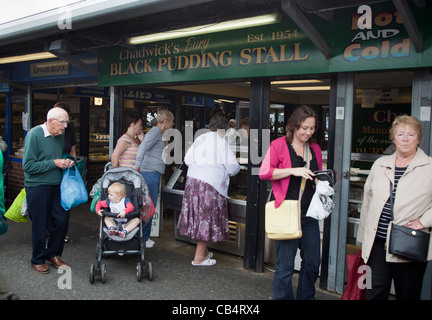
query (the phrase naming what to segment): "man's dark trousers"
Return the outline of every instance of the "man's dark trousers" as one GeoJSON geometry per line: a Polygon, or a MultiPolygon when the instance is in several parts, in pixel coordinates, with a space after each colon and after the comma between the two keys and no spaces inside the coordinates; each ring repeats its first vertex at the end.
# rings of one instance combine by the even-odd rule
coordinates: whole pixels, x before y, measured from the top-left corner
{"type": "Polygon", "coordinates": [[[60,185],[40,185],[38,186],[26,186],[27,208],[28,206],[29,216],[32,222],[32,242],[33,250],[31,263],[37,265],[44,264],[46,259],[62,255],[64,244],[64,240],[68,229],[69,213],[65,211],[61,205],[60,194],[60,185]],[[46,244],[46,240],[47,226],[50,226],[49,235],[50,233],[48,244],[46,244]]]}

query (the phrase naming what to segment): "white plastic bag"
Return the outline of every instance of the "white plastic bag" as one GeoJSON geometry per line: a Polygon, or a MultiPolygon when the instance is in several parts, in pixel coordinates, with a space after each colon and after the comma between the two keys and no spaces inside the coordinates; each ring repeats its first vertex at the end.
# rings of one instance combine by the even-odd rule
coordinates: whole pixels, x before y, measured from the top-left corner
{"type": "Polygon", "coordinates": [[[21,215],[24,216],[28,216],[28,211],[26,197],[24,197],[21,208],[21,215]]]}
{"type": "Polygon", "coordinates": [[[322,220],[328,217],[334,208],[334,204],[330,196],[334,194],[334,189],[330,186],[328,181],[318,181],[318,183],[316,186],[316,190],[314,195],[309,206],[308,210],[306,214],[307,217],[311,217],[318,220],[322,220]]]}

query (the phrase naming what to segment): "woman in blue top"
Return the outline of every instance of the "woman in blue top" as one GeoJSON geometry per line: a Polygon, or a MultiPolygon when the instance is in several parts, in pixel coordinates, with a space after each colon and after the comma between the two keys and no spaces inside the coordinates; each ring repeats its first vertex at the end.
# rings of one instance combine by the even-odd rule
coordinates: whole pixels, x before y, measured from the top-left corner
{"type": "MultiPolygon", "coordinates": [[[[140,171],[140,172],[148,186],[150,197],[155,207],[156,207],[160,184],[160,179],[165,169],[165,163],[163,159],[163,154],[166,143],[162,140],[162,136],[165,130],[173,128],[174,122],[174,115],[168,110],[159,110],[157,113],[157,125],[149,130],[139,147],[135,164],[133,168],[140,171]]],[[[154,246],[154,242],[149,239],[151,230],[152,220],[151,218],[149,222],[143,229],[143,238],[146,243],[146,247],[150,248],[154,246]]]]}

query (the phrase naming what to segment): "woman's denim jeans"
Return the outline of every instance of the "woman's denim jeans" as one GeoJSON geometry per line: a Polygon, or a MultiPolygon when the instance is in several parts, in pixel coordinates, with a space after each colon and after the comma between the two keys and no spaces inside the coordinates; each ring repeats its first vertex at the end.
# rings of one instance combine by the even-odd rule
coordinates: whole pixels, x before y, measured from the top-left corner
{"type": "MultiPolygon", "coordinates": [[[[154,171],[152,172],[141,172],[141,174],[147,184],[149,190],[149,194],[155,208],[156,209],[159,190],[160,184],[161,173],[157,172],[158,171],[154,171]]],[[[143,240],[146,241],[150,238],[151,228],[152,222],[152,218],[151,218],[146,226],[144,226],[143,231],[143,240]]]]}
{"type": "Polygon", "coordinates": [[[298,247],[300,249],[301,265],[297,290],[296,295],[297,300],[315,300],[315,283],[319,275],[320,257],[320,233],[318,220],[308,217],[302,216],[302,236],[300,239],[288,240],[275,240],[277,260],[276,262],[273,286],[273,298],[276,300],[294,300],[292,284],[292,277],[294,273],[294,264],[298,247]]]}

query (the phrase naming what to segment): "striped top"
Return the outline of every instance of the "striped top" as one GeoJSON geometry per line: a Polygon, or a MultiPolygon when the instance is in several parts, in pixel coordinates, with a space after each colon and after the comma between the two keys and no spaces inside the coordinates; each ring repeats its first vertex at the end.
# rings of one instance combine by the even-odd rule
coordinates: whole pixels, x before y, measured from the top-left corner
{"type": "Polygon", "coordinates": [[[128,143],[129,147],[124,151],[122,155],[119,156],[119,167],[132,167],[135,165],[136,157],[138,151],[139,145],[136,141],[137,140],[130,138],[126,133],[119,138],[119,140],[123,140],[124,142],[128,143]]]}
{"type": "MultiPolygon", "coordinates": [[[[383,208],[378,224],[378,228],[376,236],[382,239],[386,239],[387,237],[387,232],[389,224],[391,220],[391,209],[390,196],[383,208]]],[[[395,167],[395,171],[394,186],[392,193],[393,193],[393,201],[395,198],[397,185],[400,178],[405,172],[407,168],[408,167],[395,167]]]]}

